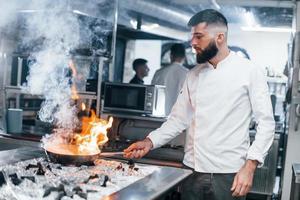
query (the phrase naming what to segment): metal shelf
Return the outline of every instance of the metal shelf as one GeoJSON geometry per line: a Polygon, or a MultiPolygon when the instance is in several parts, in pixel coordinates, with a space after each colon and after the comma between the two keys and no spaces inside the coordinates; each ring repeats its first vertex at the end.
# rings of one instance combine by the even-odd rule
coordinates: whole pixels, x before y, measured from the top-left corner
{"type": "MultiPolygon", "coordinates": [[[[43,96],[38,94],[31,94],[21,89],[23,88],[19,86],[6,86],[5,88],[5,92],[7,92],[19,94],[24,94],[29,95],[33,97],[35,96],[41,98],[43,98],[43,96]]],[[[96,100],[97,98],[96,92],[90,92],[78,91],[77,94],[78,94],[80,98],[85,99],[89,99],[96,100]]]]}

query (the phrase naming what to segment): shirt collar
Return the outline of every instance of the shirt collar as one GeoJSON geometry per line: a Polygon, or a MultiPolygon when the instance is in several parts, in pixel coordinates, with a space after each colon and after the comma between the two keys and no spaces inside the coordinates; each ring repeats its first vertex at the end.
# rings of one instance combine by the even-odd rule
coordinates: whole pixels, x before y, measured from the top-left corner
{"type": "Polygon", "coordinates": [[[222,60],[218,63],[216,68],[212,67],[214,66],[208,62],[201,64],[200,65],[201,69],[206,69],[204,68],[213,69],[217,69],[221,66],[219,65],[223,65],[223,64],[228,62],[230,59],[235,53],[232,51],[230,51],[228,55],[222,60]]]}

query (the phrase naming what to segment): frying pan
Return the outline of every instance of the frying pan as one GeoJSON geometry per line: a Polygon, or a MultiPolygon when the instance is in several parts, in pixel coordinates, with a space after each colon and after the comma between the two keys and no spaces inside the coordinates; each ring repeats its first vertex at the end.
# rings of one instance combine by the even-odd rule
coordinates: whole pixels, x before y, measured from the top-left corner
{"type": "MultiPolygon", "coordinates": [[[[101,157],[111,157],[117,155],[123,155],[123,152],[105,152],[101,153],[101,151],[87,154],[88,153],[82,154],[78,154],[78,152],[59,152],[59,149],[55,149],[55,147],[51,147],[51,148],[44,147],[45,153],[49,161],[56,163],[59,163],[65,165],[74,165],[78,166],[83,165],[93,165],[95,160],[100,158],[101,157]]],[[[63,146],[68,148],[69,147],[74,148],[75,145],[63,145],[63,146]]],[[[58,147],[56,148],[62,148],[60,147],[62,146],[58,147]]]]}
{"type": "Polygon", "coordinates": [[[94,160],[95,160],[100,157],[100,150],[98,151],[87,153],[89,152],[83,153],[79,153],[78,150],[77,146],[69,144],[61,144],[59,145],[53,145],[44,147],[45,152],[48,159],[49,160],[55,163],[59,163],[65,165],[74,165],[78,166],[81,165],[92,165],[94,160]]]}

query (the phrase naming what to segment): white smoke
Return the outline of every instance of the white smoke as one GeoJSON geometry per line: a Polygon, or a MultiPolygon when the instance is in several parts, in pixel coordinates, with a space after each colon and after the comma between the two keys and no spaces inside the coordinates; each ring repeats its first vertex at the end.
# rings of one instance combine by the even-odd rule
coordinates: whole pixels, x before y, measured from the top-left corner
{"type": "Polygon", "coordinates": [[[79,24],[75,15],[70,11],[66,10],[67,5],[62,3],[58,4],[48,3],[44,1],[35,1],[36,5],[40,10],[27,18],[25,24],[26,30],[23,39],[24,45],[31,43],[33,39],[42,39],[42,45],[38,47],[39,51],[31,55],[34,61],[30,68],[29,75],[27,78],[26,90],[33,94],[42,94],[45,99],[39,112],[39,118],[43,121],[52,123],[61,128],[71,129],[75,128],[77,121],[76,113],[77,109],[72,104],[70,84],[70,77],[66,76],[70,69],[68,64],[71,58],[69,54],[70,50],[76,47],[79,43],[79,24]]]}
{"type": "Polygon", "coordinates": [[[19,37],[22,41],[22,46],[32,46],[33,42],[38,40],[38,44],[35,48],[35,53],[31,52],[31,63],[27,80],[27,84],[23,89],[32,94],[42,95],[45,99],[38,114],[42,121],[53,123],[59,128],[74,129],[78,123],[77,118],[77,109],[74,105],[71,95],[70,83],[72,77],[66,77],[70,70],[68,64],[71,58],[69,51],[79,45],[80,36],[79,33],[79,23],[77,18],[69,7],[69,1],[46,1],[42,0],[34,1],[30,1],[0,0],[0,33],[8,28],[12,29],[16,28],[16,25],[21,26],[22,31],[19,31],[19,37]],[[35,8],[35,10],[26,10],[27,6],[25,2],[30,3],[30,8],[35,8]],[[17,24],[21,22],[23,24],[17,24]]]}
{"type": "Polygon", "coordinates": [[[0,17],[0,29],[6,28],[7,25],[11,26],[11,25],[16,18],[15,19],[16,13],[16,12],[18,8],[22,2],[20,2],[20,4],[11,3],[10,1],[4,0],[0,0],[0,10],[1,8],[0,17]]]}
{"type": "MultiPolygon", "coordinates": [[[[70,51],[81,45],[80,42],[88,44],[91,40],[91,37],[98,37],[97,34],[102,35],[108,35],[112,29],[111,24],[99,20],[99,23],[93,26],[93,30],[90,30],[91,27],[87,24],[82,25],[78,20],[78,16],[74,12],[82,7],[81,5],[87,6],[82,9],[93,14],[90,20],[93,20],[101,15],[101,18],[111,22],[112,10],[114,1],[92,1],[88,3],[83,0],[74,2],[75,9],[74,11],[70,0],[0,0],[0,37],[3,32],[9,35],[10,32],[15,35],[18,40],[18,48],[22,49],[30,49],[30,67],[26,85],[22,88],[27,92],[33,94],[42,95],[45,99],[38,114],[42,121],[54,124],[59,128],[70,131],[74,129],[78,126],[77,109],[71,97],[71,83],[83,82],[86,77],[71,77],[69,63],[71,59],[70,51]]],[[[100,37],[96,39],[103,44],[103,49],[100,48],[99,52],[105,52],[106,39],[100,37]]],[[[86,76],[90,72],[80,68],[79,71],[86,76]]]]}

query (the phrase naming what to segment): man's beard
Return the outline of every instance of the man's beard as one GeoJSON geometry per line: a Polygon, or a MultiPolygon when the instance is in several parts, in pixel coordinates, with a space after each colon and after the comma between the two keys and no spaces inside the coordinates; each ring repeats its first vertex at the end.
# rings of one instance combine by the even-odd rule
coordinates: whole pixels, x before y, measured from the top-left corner
{"type": "Polygon", "coordinates": [[[196,59],[197,57],[197,63],[199,64],[204,63],[208,61],[214,57],[215,57],[218,52],[218,49],[214,40],[212,40],[208,45],[201,53],[197,53],[196,59]]]}

